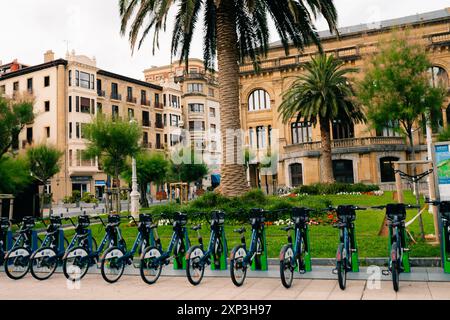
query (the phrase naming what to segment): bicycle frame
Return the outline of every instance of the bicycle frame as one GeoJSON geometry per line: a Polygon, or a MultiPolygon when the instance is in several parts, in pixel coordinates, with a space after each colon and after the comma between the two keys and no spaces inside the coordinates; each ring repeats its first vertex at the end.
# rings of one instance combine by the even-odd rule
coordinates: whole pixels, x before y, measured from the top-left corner
{"type": "MultiPolygon", "coordinates": [[[[259,234],[259,230],[255,228],[252,228],[252,233],[251,237],[250,250],[248,251],[246,256],[244,260],[243,261],[243,265],[246,266],[252,262],[257,252],[256,253],[257,247],[257,242],[259,234]]],[[[245,249],[246,251],[247,249],[245,242],[245,237],[243,237],[244,240],[243,245],[245,249]]]]}

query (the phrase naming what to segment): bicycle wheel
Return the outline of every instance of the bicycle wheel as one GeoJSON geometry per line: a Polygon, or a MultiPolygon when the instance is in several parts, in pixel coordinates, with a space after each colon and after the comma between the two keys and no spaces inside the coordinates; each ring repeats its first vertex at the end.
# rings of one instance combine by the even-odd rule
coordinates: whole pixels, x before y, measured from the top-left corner
{"type": "Polygon", "coordinates": [[[238,287],[242,286],[245,280],[246,276],[247,268],[244,264],[244,260],[247,255],[247,252],[243,245],[237,245],[233,250],[231,254],[230,263],[230,274],[232,282],[238,287]]]}
{"type": "Polygon", "coordinates": [[[391,269],[392,279],[394,291],[398,292],[399,288],[399,278],[400,270],[399,251],[397,242],[392,243],[391,252],[391,269]]]}
{"type": "Polygon", "coordinates": [[[292,245],[285,245],[282,249],[280,253],[280,275],[281,281],[284,287],[289,289],[292,285],[294,274],[294,267],[292,264],[292,258],[294,255],[292,247],[292,245]]]}
{"type": "Polygon", "coordinates": [[[341,243],[338,248],[337,258],[336,267],[338,275],[338,278],[339,286],[341,290],[345,290],[346,288],[347,272],[347,257],[345,256],[345,252],[344,245],[341,243]]]}
{"type": "Polygon", "coordinates": [[[190,248],[190,249],[186,255],[186,272],[188,280],[191,284],[195,286],[200,284],[204,275],[205,268],[205,264],[202,264],[201,261],[204,257],[204,253],[200,246],[195,246],[190,248]]]}
{"type": "Polygon", "coordinates": [[[31,257],[30,260],[31,273],[34,278],[38,280],[45,280],[51,277],[56,270],[58,262],[57,254],[54,249],[47,247],[38,249],[31,257]]]}
{"type": "Polygon", "coordinates": [[[148,284],[154,284],[159,278],[161,274],[162,268],[162,264],[157,260],[162,256],[161,252],[158,248],[154,247],[148,247],[144,252],[141,257],[140,266],[140,274],[143,281],[148,284]]]}
{"type": "Polygon", "coordinates": [[[89,268],[90,264],[89,254],[84,247],[75,247],[67,252],[63,260],[63,272],[65,276],[68,280],[74,281],[78,281],[82,279],[86,274],[89,268]]]}
{"type": "Polygon", "coordinates": [[[31,251],[27,248],[23,247],[19,247],[12,250],[7,253],[4,264],[5,272],[9,278],[14,280],[18,280],[24,277],[28,272],[30,267],[30,263],[31,251]]]}
{"type": "Polygon", "coordinates": [[[101,261],[101,273],[104,280],[109,283],[115,283],[120,279],[123,274],[125,268],[126,262],[122,258],[125,254],[121,248],[117,247],[111,247],[106,250],[103,255],[101,261]]]}

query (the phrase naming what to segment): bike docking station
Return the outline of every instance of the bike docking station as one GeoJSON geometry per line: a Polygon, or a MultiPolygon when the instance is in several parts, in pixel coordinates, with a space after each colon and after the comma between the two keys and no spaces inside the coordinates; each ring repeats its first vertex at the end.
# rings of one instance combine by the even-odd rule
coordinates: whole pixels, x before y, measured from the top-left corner
{"type": "Polygon", "coordinates": [[[216,219],[219,223],[214,228],[218,228],[218,232],[220,235],[222,246],[222,251],[220,256],[215,256],[212,252],[211,257],[211,270],[219,270],[223,271],[228,269],[228,249],[224,225],[224,213],[220,211],[213,211],[212,214],[212,220],[216,219]]]}
{"type": "Polygon", "coordinates": [[[255,259],[252,260],[251,269],[253,271],[268,271],[268,267],[267,246],[266,234],[264,218],[263,213],[264,215],[264,210],[260,209],[252,209],[250,213],[252,225],[252,228],[255,228],[256,234],[257,240],[258,238],[255,259]]]}
{"type": "Polygon", "coordinates": [[[441,246],[442,266],[445,273],[450,274],[450,241],[449,237],[450,221],[450,201],[444,201],[439,203],[439,211],[441,228],[441,246]]]}

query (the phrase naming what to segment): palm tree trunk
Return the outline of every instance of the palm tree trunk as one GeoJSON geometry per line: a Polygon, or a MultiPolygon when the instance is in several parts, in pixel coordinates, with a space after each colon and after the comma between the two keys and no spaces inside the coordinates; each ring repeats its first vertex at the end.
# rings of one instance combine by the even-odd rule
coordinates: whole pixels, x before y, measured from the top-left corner
{"type": "Polygon", "coordinates": [[[233,6],[233,1],[221,1],[217,11],[217,43],[219,74],[219,84],[221,89],[220,96],[220,106],[222,145],[221,184],[219,188],[219,192],[226,196],[237,196],[244,193],[248,190],[246,179],[245,166],[238,161],[243,155],[242,145],[238,145],[239,141],[235,142],[235,139],[227,138],[227,130],[240,130],[239,89],[239,55],[237,45],[238,40],[233,6]]]}
{"type": "Polygon", "coordinates": [[[319,123],[320,121],[320,126],[322,149],[322,154],[320,159],[321,177],[321,183],[334,183],[335,181],[333,171],[332,157],[331,148],[331,139],[330,122],[326,119],[320,118],[319,123]]]}

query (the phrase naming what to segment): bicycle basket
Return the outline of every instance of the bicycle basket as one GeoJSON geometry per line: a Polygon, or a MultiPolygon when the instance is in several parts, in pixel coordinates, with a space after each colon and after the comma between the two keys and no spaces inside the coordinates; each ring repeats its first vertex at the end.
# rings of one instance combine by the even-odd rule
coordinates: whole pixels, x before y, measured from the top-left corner
{"type": "Polygon", "coordinates": [[[351,221],[357,220],[356,219],[356,212],[353,206],[354,205],[340,205],[342,206],[338,206],[337,211],[336,209],[337,216],[339,220],[345,219],[345,218],[350,220],[351,221]]]}
{"type": "Polygon", "coordinates": [[[446,201],[442,202],[441,202],[439,206],[439,210],[442,217],[448,220],[450,220],[450,202],[446,201]]]}
{"type": "Polygon", "coordinates": [[[78,225],[82,228],[88,228],[90,224],[90,221],[89,216],[85,215],[80,215],[78,218],[78,225]]]}
{"type": "Polygon", "coordinates": [[[309,210],[305,208],[297,207],[296,208],[292,208],[292,217],[295,223],[304,223],[308,221],[309,219],[309,213],[308,215],[309,210]]]}
{"type": "Polygon", "coordinates": [[[55,216],[51,217],[50,216],[50,221],[51,225],[58,227],[62,225],[62,221],[61,217],[55,216]]]}
{"type": "Polygon", "coordinates": [[[108,223],[111,224],[116,224],[120,223],[120,215],[109,215],[108,218],[108,223]]]}
{"type": "Polygon", "coordinates": [[[24,227],[29,229],[34,228],[35,224],[35,219],[32,217],[24,217],[23,220],[23,225],[24,227]]]}
{"type": "Polygon", "coordinates": [[[220,224],[220,225],[224,224],[225,214],[223,211],[213,211],[211,214],[211,224],[220,224]]]}
{"type": "Polygon", "coordinates": [[[174,219],[174,221],[180,225],[186,225],[187,223],[188,218],[186,214],[182,213],[176,213],[174,219]]]}
{"type": "Polygon", "coordinates": [[[396,216],[397,218],[397,219],[402,221],[406,219],[406,208],[404,204],[388,204],[386,207],[386,214],[389,220],[394,220],[396,216]]]}
{"type": "Polygon", "coordinates": [[[1,217],[0,220],[0,230],[5,231],[9,229],[9,222],[8,218],[4,217],[1,217]]]}
{"type": "Polygon", "coordinates": [[[151,224],[153,221],[152,216],[149,214],[140,214],[139,217],[139,221],[145,224],[151,224]]]}

